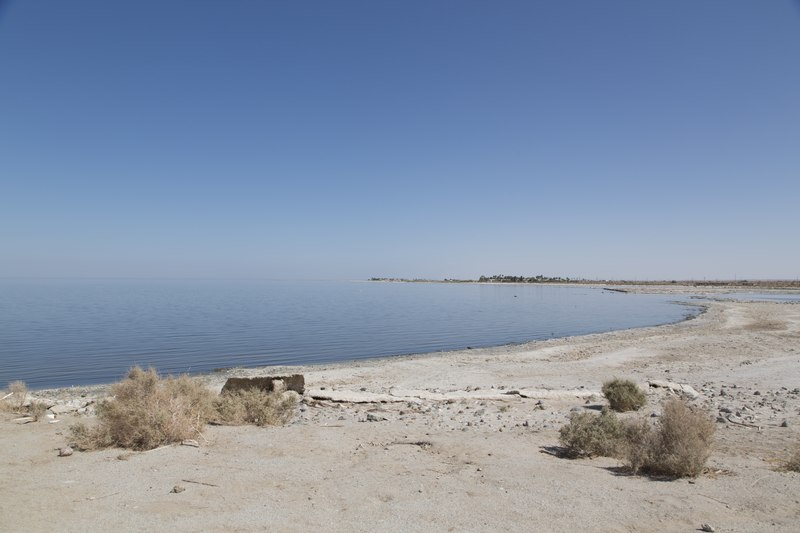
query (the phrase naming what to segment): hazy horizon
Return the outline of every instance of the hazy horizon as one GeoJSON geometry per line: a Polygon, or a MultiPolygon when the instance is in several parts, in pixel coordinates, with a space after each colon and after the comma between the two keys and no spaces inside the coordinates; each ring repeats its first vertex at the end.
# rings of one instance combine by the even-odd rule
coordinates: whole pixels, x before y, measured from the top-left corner
{"type": "Polygon", "coordinates": [[[796,279],[800,273],[800,248],[794,244],[800,223],[800,61],[800,3],[791,1],[551,2],[220,2],[197,1],[114,3],[85,0],[73,2],[0,2],[0,278],[276,279],[469,278],[499,274],[625,280],[796,279]]]}

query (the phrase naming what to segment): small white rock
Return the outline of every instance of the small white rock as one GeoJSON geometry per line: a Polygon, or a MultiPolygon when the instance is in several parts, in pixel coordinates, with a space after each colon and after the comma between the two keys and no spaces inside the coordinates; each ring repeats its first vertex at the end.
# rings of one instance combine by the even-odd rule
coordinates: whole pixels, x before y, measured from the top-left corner
{"type": "Polygon", "coordinates": [[[68,446],[66,447],[60,448],[58,454],[59,457],[64,457],[71,456],[74,452],[72,448],[68,446]]]}

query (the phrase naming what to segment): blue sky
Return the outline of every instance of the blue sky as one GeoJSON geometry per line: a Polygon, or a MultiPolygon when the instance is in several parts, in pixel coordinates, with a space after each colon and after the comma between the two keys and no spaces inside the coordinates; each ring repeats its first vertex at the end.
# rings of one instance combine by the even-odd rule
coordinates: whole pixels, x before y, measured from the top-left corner
{"type": "Polygon", "coordinates": [[[0,277],[359,278],[378,276],[475,278],[482,274],[539,274],[594,278],[797,278],[800,272],[800,4],[789,1],[442,1],[140,2],[0,0],[0,277]]]}

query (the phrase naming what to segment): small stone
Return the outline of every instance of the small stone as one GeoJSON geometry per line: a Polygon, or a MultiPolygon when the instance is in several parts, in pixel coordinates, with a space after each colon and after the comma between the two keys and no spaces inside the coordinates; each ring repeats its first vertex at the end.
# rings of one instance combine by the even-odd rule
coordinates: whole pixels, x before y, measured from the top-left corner
{"type": "Polygon", "coordinates": [[[703,524],[702,524],[700,528],[702,531],[711,533],[715,532],[715,528],[709,524],[705,523],[703,524]]]}
{"type": "Polygon", "coordinates": [[[64,457],[71,456],[74,452],[72,448],[68,446],[61,448],[58,451],[58,456],[60,457],[64,457]]]}
{"type": "Polygon", "coordinates": [[[180,485],[175,485],[170,492],[171,493],[180,493],[185,491],[186,489],[184,486],[180,485]]]}
{"type": "Polygon", "coordinates": [[[181,445],[186,446],[196,447],[200,447],[200,445],[198,441],[193,439],[186,439],[181,442],[181,445]]]}
{"type": "Polygon", "coordinates": [[[780,426],[780,427],[784,427],[784,428],[788,427],[788,422],[787,420],[783,420],[780,426]]]}
{"type": "Polygon", "coordinates": [[[388,419],[386,417],[380,416],[373,413],[367,413],[366,417],[366,421],[370,422],[374,422],[385,421],[388,419]]]}

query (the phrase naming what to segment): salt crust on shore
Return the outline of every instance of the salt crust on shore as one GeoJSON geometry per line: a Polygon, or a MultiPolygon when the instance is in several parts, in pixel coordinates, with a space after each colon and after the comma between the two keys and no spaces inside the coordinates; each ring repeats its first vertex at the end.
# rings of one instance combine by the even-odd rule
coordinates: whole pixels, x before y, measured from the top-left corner
{"type": "MultiPolygon", "coordinates": [[[[263,531],[305,531],[692,531],[709,522],[719,531],[796,531],[800,520],[800,474],[780,471],[780,464],[800,442],[800,304],[712,302],[699,318],[677,324],[492,348],[322,366],[270,368],[270,374],[304,373],[309,390],[293,424],[281,428],[211,427],[198,440],[201,447],[173,446],[143,453],[110,450],[59,457],[56,450],[68,443],[68,425],[83,415],[60,414],[61,423],[17,423],[6,413],[0,420],[0,477],[0,531],[263,531]],[[695,480],[662,481],[627,476],[613,459],[566,460],[547,453],[558,444],[558,430],[573,409],[595,408],[604,403],[597,390],[611,377],[686,384],[700,393],[694,401],[720,420],[709,472],[695,480]],[[178,484],[187,490],[170,492],[178,484]]],[[[660,401],[674,391],[650,387],[645,415],[658,411],[660,401]]],[[[249,369],[202,377],[217,390],[228,375],[260,375],[265,370],[249,369]]],[[[66,400],[69,390],[44,394],[66,400]]]]}

